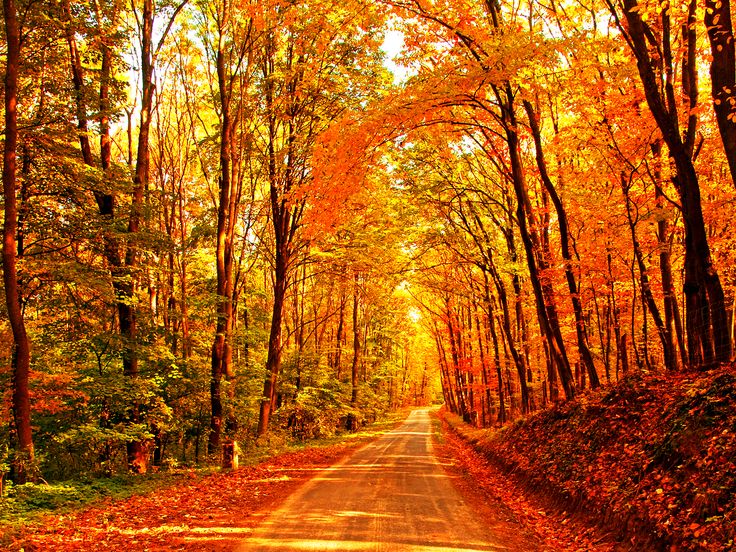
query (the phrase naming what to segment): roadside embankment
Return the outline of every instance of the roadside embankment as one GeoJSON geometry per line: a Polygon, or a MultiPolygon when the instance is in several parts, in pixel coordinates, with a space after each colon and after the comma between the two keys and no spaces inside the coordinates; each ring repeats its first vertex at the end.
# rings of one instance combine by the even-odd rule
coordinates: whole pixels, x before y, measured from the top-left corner
{"type": "Polygon", "coordinates": [[[490,460],[518,480],[526,489],[541,495],[561,509],[586,515],[617,534],[623,546],[637,550],[688,550],[724,551],[736,549],[736,367],[730,366],[706,372],[630,376],[615,385],[527,417],[500,429],[474,429],[449,413],[443,414],[454,429],[490,460]]]}

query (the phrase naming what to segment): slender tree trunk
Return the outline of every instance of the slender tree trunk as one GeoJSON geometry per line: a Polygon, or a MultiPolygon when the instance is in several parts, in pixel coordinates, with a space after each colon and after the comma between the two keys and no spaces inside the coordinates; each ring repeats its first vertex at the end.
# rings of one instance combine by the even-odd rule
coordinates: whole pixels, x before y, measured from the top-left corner
{"type": "MultiPolygon", "coordinates": [[[[133,295],[133,283],[121,257],[120,246],[112,231],[108,230],[104,235],[104,245],[105,257],[109,265],[119,321],[118,328],[124,343],[123,361],[125,375],[131,375],[131,366],[137,362],[133,358],[135,327],[134,313],[131,299],[133,295]]],[[[76,41],[70,4],[67,0],[63,6],[66,19],[66,37],[70,52],[70,62],[78,122],[80,146],[84,163],[94,169],[95,163],[91,150],[88,130],[87,109],[84,99],[84,71],[76,41]]],[[[109,115],[109,90],[112,66],[112,51],[104,39],[100,41],[101,64],[99,89],[100,161],[103,181],[108,178],[111,167],[111,145],[109,115]]],[[[113,224],[115,215],[115,194],[101,189],[94,192],[100,215],[107,224],[113,224]]],[[[135,458],[145,457],[145,451],[141,450],[142,444],[134,443],[127,446],[133,456],[129,456],[129,466],[133,472],[145,471],[145,460],[135,462],[135,458]]],[[[102,15],[97,8],[96,15],[99,28],[102,34],[102,15]]],[[[137,419],[137,406],[133,405],[131,417],[137,419]]],[[[115,11],[110,17],[114,21],[117,17],[115,11]]],[[[109,423],[103,418],[102,425],[109,423]]]]}
{"type": "Polygon", "coordinates": [[[358,395],[359,373],[361,354],[361,348],[359,318],[360,295],[359,294],[359,275],[356,273],[354,280],[353,305],[352,314],[353,336],[353,356],[351,368],[351,408],[354,410],[348,416],[346,428],[351,431],[356,431],[358,427],[358,421],[354,412],[357,408],[358,400],[358,395]]]}
{"type": "Polygon", "coordinates": [[[563,387],[567,400],[575,397],[574,379],[559,326],[552,287],[547,278],[543,281],[540,272],[547,266],[542,256],[535,229],[536,225],[528,198],[520,152],[517,130],[518,123],[512,102],[513,95],[509,89],[503,93],[506,99],[503,109],[504,124],[511,162],[512,172],[512,181],[517,201],[517,221],[525,250],[531,283],[534,291],[540,328],[548,344],[550,355],[563,387]]]}
{"type": "Polygon", "coordinates": [[[454,316],[448,299],[446,301],[445,320],[450,342],[450,347],[452,362],[453,379],[456,393],[458,413],[466,423],[470,421],[468,405],[466,400],[462,374],[461,371],[458,337],[453,321],[454,316]]]}
{"type": "Polygon", "coordinates": [[[277,381],[281,368],[282,336],[282,326],[283,312],[286,288],[287,270],[287,253],[277,245],[275,268],[274,299],[273,304],[266,365],[266,371],[267,375],[264,383],[263,396],[261,403],[258,428],[257,432],[259,436],[267,432],[271,416],[276,407],[276,391],[277,381]]]}
{"type": "Polygon", "coordinates": [[[72,72],[72,80],[75,92],[75,103],[77,115],[77,120],[78,136],[83,160],[86,165],[92,167],[95,165],[92,153],[88,131],[88,120],[85,101],[84,100],[84,76],[82,63],[75,36],[75,30],[72,19],[72,14],[70,0],[64,0],[62,3],[62,9],[66,20],[65,31],[67,43],[70,53],[70,64],[72,72]]]}
{"type": "Polygon", "coordinates": [[[477,300],[477,289],[473,292],[472,303],[472,308],[473,320],[477,332],[476,336],[480,360],[480,371],[482,387],[483,391],[480,398],[481,406],[481,427],[488,427],[488,414],[491,403],[491,399],[488,372],[488,355],[485,349],[484,340],[485,333],[482,326],[479,313],[479,306],[477,300]]]}
{"type": "MultiPolygon", "coordinates": [[[[208,454],[215,454],[221,445],[223,429],[224,413],[222,391],[222,378],[232,375],[232,328],[234,320],[233,303],[234,233],[235,223],[238,213],[237,197],[239,193],[234,188],[231,151],[235,123],[231,112],[232,96],[232,78],[226,74],[224,43],[225,39],[224,33],[229,21],[230,12],[225,8],[219,17],[218,44],[216,55],[216,67],[221,109],[220,157],[219,192],[217,210],[217,234],[216,265],[217,281],[216,330],[211,352],[211,376],[210,391],[211,413],[210,430],[208,438],[208,454]]],[[[233,422],[229,421],[227,426],[232,426],[233,422]]]]}
{"type": "MultiPolygon", "coordinates": [[[[276,407],[276,385],[281,366],[281,339],[284,302],[293,252],[293,248],[303,210],[303,202],[293,202],[289,196],[298,176],[295,170],[295,151],[297,136],[293,118],[283,124],[285,136],[284,159],[277,155],[277,119],[279,115],[274,105],[274,86],[276,43],[275,36],[271,32],[265,40],[265,53],[263,61],[263,74],[266,81],[264,99],[268,117],[268,163],[269,195],[275,243],[274,260],[274,299],[266,367],[267,374],[264,386],[259,417],[258,436],[267,432],[271,415],[276,407]],[[283,162],[283,168],[279,165],[283,162]]],[[[291,109],[296,101],[296,81],[292,80],[286,85],[287,101],[291,109]]],[[[293,48],[289,45],[289,58],[293,53],[293,48]]]]}
{"type": "MultiPolygon", "coordinates": [[[[660,340],[663,352],[665,368],[670,371],[676,370],[677,365],[675,353],[672,344],[672,336],[668,331],[652,293],[647,269],[636,233],[636,229],[629,192],[629,185],[622,176],[622,189],[624,194],[628,224],[631,232],[633,251],[640,275],[639,279],[643,302],[644,318],[646,322],[646,309],[650,312],[654,321],[660,340]]],[[[645,348],[645,359],[648,364],[648,355],[645,348]]],[[[648,337],[644,336],[645,345],[648,337]]]]}
{"type": "MultiPolygon", "coordinates": [[[[138,144],[134,174],[130,213],[128,223],[128,235],[132,238],[138,234],[143,220],[144,193],[148,185],[150,159],[149,138],[154,87],[153,82],[153,62],[152,53],[154,10],[153,0],[144,0],[142,16],[141,51],[140,65],[142,90],[138,144]]],[[[138,253],[136,244],[132,243],[127,246],[124,263],[125,273],[118,294],[118,308],[120,323],[120,331],[125,343],[123,354],[123,374],[134,381],[139,375],[139,363],[135,345],[138,338],[137,323],[137,311],[135,303],[135,279],[133,272],[138,262],[138,253]]],[[[134,473],[145,473],[147,469],[148,454],[146,441],[134,440],[127,443],[127,458],[130,471],[134,473]]],[[[130,424],[138,424],[143,421],[139,403],[135,399],[128,414],[130,424]]]]}
{"type": "Polygon", "coordinates": [[[503,383],[501,361],[499,347],[498,338],[495,326],[496,320],[493,314],[493,308],[489,306],[488,322],[488,326],[494,350],[494,362],[496,370],[497,382],[497,389],[499,404],[499,409],[497,419],[498,423],[502,425],[506,422],[507,418],[505,400],[505,396],[503,390],[503,383]]]}
{"type": "MultiPolygon", "coordinates": [[[[669,223],[665,217],[660,217],[657,223],[657,236],[660,252],[660,270],[664,300],[666,337],[670,348],[673,352],[675,365],[677,362],[677,358],[673,333],[673,326],[680,354],[680,359],[683,366],[687,365],[687,354],[684,341],[684,335],[674,288],[671,260],[671,249],[669,223]]],[[[658,160],[661,154],[661,144],[657,141],[652,147],[652,151],[656,159],[655,177],[659,183],[661,177],[658,160]]],[[[657,208],[662,209],[664,200],[662,190],[657,182],[655,189],[657,208]]]]}
{"type": "Polygon", "coordinates": [[[475,357],[476,357],[473,346],[473,329],[472,308],[468,306],[460,309],[460,321],[459,325],[462,337],[463,347],[463,358],[466,364],[466,378],[468,393],[468,399],[471,422],[476,428],[478,424],[478,419],[476,401],[476,378],[474,364],[475,357]]]}
{"type": "Polygon", "coordinates": [[[439,328],[435,325],[434,331],[435,337],[435,342],[440,361],[441,375],[443,393],[445,401],[450,411],[457,415],[461,414],[459,408],[450,368],[444,344],[442,343],[441,334],[439,328]]]}
{"type": "Polygon", "coordinates": [[[556,211],[560,237],[562,255],[565,266],[565,274],[576,323],[576,333],[580,360],[588,375],[591,387],[595,389],[601,385],[588,344],[586,326],[579,289],[572,267],[573,260],[571,252],[568,219],[562,201],[549,176],[543,151],[541,134],[536,113],[531,103],[525,100],[523,103],[529,120],[536,151],[536,159],[542,182],[551,199],[556,211]]]}
{"type": "Polygon", "coordinates": [[[336,378],[339,383],[341,380],[342,348],[344,336],[345,310],[346,304],[347,302],[344,291],[340,294],[340,302],[338,322],[338,326],[336,334],[336,338],[334,358],[334,368],[336,372],[336,378]]]}
{"type": "MultiPolygon", "coordinates": [[[[511,277],[513,293],[513,307],[515,318],[515,343],[521,347],[519,360],[514,355],[514,361],[517,365],[517,370],[523,367],[528,375],[522,385],[526,387],[526,382],[531,380],[530,357],[530,347],[528,325],[523,307],[523,295],[521,275],[515,270],[511,277]]],[[[509,216],[508,226],[502,230],[506,243],[510,261],[515,264],[519,259],[514,233],[513,222],[509,216]]],[[[509,211],[513,212],[513,199],[504,191],[509,211]]],[[[505,298],[507,294],[504,289],[504,302],[509,302],[505,298]]],[[[514,327],[509,316],[510,329],[514,327]]],[[[522,397],[526,394],[522,388],[522,397]]],[[[510,310],[507,304],[506,310],[510,310]]]]}
{"type": "MultiPolygon", "coordinates": [[[[690,365],[709,366],[716,362],[728,362],[731,355],[731,345],[724,294],[717,271],[712,259],[703,214],[698,176],[693,165],[692,152],[687,142],[683,143],[677,115],[677,104],[672,79],[668,78],[662,87],[653,68],[657,65],[651,58],[649,39],[651,31],[639,12],[640,7],[636,0],[623,0],[623,12],[627,25],[622,24],[617,8],[608,0],[609,8],[619,24],[619,28],[627,37],[637,61],[637,67],[643,86],[647,103],[667,145],[675,166],[676,175],[674,179],[680,198],[685,229],[685,274],[684,289],[686,298],[688,349],[690,365]]],[[[667,74],[672,75],[669,18],[668,9],[661,12],[662,36],[662,48],[667,74]]]]}
{"type": "Polygon", "coordinates": [[[21,43],[15,0],[3,0],[3,6],[7,46],[4,88],[5,128],[2,178],[4,199],[4,214],[2,259],[6,304],[14,342],[12,354],[12,406],[17,452],[13,465],[15,479],[20,484],[34,478],[34,464],[35,458],[32,434],[29,384],[30,368],[30,343],[26,330],[21,304],[21,292],[18,279],[16,234],[18,229],[18,213],[16,199],[16,152],[18,132],[17,119],[18,83],[21,43]]]}
{"type": "MultiPolygon", "coordinates": [[[[524,357],[517,349],[513,334],[511,320],[510,310],[508,304],[507,294],[505,285],[498,272],[491,256],[487,269],[491,276],[495,285],[497,297],[501,307],[501,317],[502,321],[500,325],[507,344],[508,350],[515,365],[520,386],[522,406],[522,412],[525,413],[529,412],[529,393],[526,379],[527,373],[527,368],[524,357]]],[[[485,296],[489,311],[489,316],[493,316],[491,303],[490,289],[486,285],[485,296]]],[[[487,275],[484,271],[484,276],[487,282],[487,275]]]]}

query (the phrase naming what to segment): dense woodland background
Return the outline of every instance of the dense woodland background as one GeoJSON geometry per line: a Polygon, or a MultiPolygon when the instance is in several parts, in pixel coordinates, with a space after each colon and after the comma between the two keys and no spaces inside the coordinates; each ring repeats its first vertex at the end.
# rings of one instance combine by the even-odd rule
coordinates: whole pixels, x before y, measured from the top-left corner
{"type": "Polygon", "coordinates": [[[654,0],[407,1],[311,0],[277,1],[186,0],[181,4],[143,0],[48,1],[4,0],[4,310],[0,311],[0,376],[5,390],[0,464],[17,480],[70,477],[83,472],[146,471],[150,465],[219,461],[223,444],[257,445],[267,439],[313,437],[355,427],[391,408],[441,401],[473,425],[492,426],[636,373],[706,369],[731,360],[734,328],[734,177],[736,173],[736,61],[729,0],[673,2],[654,0]]]}

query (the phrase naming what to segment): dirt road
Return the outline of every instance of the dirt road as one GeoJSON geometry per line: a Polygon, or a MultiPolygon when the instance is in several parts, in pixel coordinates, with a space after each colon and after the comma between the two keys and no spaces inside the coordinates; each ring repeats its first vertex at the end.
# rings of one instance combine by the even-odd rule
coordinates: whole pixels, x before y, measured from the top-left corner
{"type": "Polygon", "coordinates": [[[481,523],[456,490],[450,479],[432,453],[430,417],[427,410],[415,410],[397,430],[387,434],[321,474],[306,484],[265,520],[237,550],[242,551],[301,551],[305,550],[378,551],[443,551],[460,552],[510,550],[481,523]]]}

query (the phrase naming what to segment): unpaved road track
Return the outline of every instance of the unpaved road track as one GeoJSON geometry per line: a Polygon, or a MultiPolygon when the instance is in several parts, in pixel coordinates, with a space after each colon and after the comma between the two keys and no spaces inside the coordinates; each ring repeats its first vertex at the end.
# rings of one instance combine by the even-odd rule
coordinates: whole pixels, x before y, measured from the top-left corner
{"type": "Polygon", "coordinates": [[[326,470],[306,484],[268,517],[237,550],[242,551],[300,551],[304,550],[379,551],[442,551],[460,552],[509,550],[479,520],[457,492],[450,479],[432,453],[430,416],[427,410],[415,410],[398,429],[385,435],[338,464],[326,470]]]}

